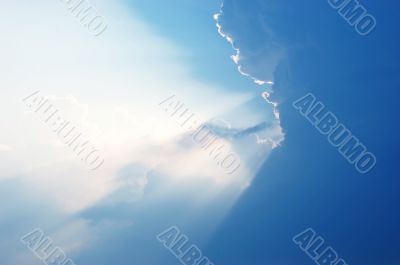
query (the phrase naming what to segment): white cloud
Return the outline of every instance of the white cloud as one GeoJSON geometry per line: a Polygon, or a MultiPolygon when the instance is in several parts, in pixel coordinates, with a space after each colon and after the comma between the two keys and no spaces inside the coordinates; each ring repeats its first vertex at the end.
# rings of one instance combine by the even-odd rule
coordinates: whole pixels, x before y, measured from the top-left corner
{"type": "Polygon", "coordinates": [[[0,99],[0,103],[7,111],[0,112],[0,120],[4,127],[0,134],[1,141],[0,160],[5,163],[0,169],[0,179],[20,177],[23,184],[59,209],[61,215],[69,215],[83,211],[108,199],[110,203],[131,202],[139,200],[145,193],[151,175],[163,176],[166,182],[152,184],[158,185],[151,197],[155,200],[163,201],[175,192],[168,187],[178,187],[180,182],[202,206],[223,194],[229,194],[220,216],[214,219],[219,220],[249,184],[271,151],[282,138],[281,128],[272,115],[265,119],[265,113],[272,112],[272,108],[263,113],[255,110],[250,94],[227,93],[218,86],[197,80],[183,59],[184,51],[172,42],[159,36],[132,13],[128,13],[121,2],[91,1],[109,23],[109,28],[100,37],[93,37],[56,2],[40,1],[9,2],[7,9],[0,10],[0,14],[8,23],[0,24],[0,29],[6,42],[0,42],[0,69],[5,75],[0,84],[6,95],[0,99]],[[221,139],[227,147],[237,153],[241,160],[241,166],[237,173],[228,176],[196,143],[186,136],[188,132],[183,129],[158,106],[159,102],[173,94],[179,96],[188,108],[204,122],[216,117],[227,119],[233,128],[248,128],[270,119],[271,125],[264,129],[260,137],[251,134],[233,139],[221,139]],[[60,116],[76,125],[98,149],[105,161],[100,170],[90,171],[80,160],[50,129],[38,113],[31,113],[22,99],[37,90],[48,98],[60,112],[60,116]],[[122,171],[133,164],[139,165],[140,171],[122,171]],[[181,139],[186,139],[186,145],[182,148],[181,139]],[[204,190],[197,189],[200,182],[204,190]]]}
{"type": "MultiPolygon", "coordinates": [[[[8,22],[0,26],[6,41],[0,44],[0,53],[3,59],[0,67],[6,74],[6,78],[0,81],[0,85],[6,89],[7,97],[2,98],[1,103],[8,111],[0,114],[0,119],[6,126],[0,133],[5,146],[13,146],[13,150],[0,152],[1,160],[7,162],[1,173],[2,179],[23,174],[25,180],[33,189],[45,194],[67,212],[75,212],[89,207],[114,191],[118,185],[118,170],[134,162],[163,173],[175,179],[207,177],[211,186],[238,182],[241,178],[246,184],[257,171],[245,164],[238,177],[218,177],[223,173],[203,151],[195,146],[186,150],[179,149],[176,143],[186,132],[156,106],[162,100],[172,94],[179,95],[188,107],[201,116],[203,121],[234,111],[237,107],[247,112],[244,104],[251,99],[249,95],[223,92],[219,87],[196,80],[182,59],[184,53],[173,43],[161,37],[118,2],[95,1],[91,3],[109,20],[109,28],[100,37],[93,37],[57,3],[40,1],[34,3],[26,1],[8,4],[7,11],[3,9],[0,13],[8,22]],[[100,151],[106,161],[100,170],[90,171],[79,160],[58,138],[40,118],[37,113],[30,113],[21,99],[38,89],[42,95],[47,96],[67,119],[74,123],[100,151]]],[[[143,190],[146,182],[136,188],[143,190]]],[[[232,148],[236,148],[230,142],[226,143],[232,148]]]]}

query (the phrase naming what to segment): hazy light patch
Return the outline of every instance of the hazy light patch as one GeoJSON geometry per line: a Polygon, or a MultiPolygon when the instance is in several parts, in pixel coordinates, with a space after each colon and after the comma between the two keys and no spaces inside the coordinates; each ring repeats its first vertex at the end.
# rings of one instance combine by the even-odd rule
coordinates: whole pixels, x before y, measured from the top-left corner
{"type": "MultiPolygon", "coordinates": [[[[279,125],[274,119],[272,108],[262,113],[254,107],[252,93],[226,93],[227,89],[197,79],[186,62],[185,51],[177,45],[159,36],[133,13],[128,13],[120,1],[91,1],[109,22],[109,28],[101,36],[93,37],[56,2],[36,1],[9,2],[7,10],[0,10],[0,15],[8,22],[0,25],[0,29],[6,42],[0,42],[0,69],[5,75],[0,81],[0,85],[7,96],[0,98],[0,104],[7,110],[0,113],[0,120],[5,128],[1,132],[0,160],[5,164],[0,169],[0,180],[19,177],[21,184],[56,208],[60,219],[74,215],[98,205],[132,203],[141,200],[152,177],[157,178],[147,199],[155,205],[183,192],[194,205],[187,214],[198,214],[209,205],[218,205],[220,212],[210,222],[214,224],[221,220],[243,191],[247,188],[265,160],[282,137],[279,125]],[[255,134],[251,132],[220,139],[241,158],[241,168],[233,175],[227,175],[214,162],[188,135],[188,131],[182,128],[157,105],[171,94],[181,98],[189,110],[200,117],[201,122],[206,123],[216,118],[227,121],[224,128],[236,132],[266,122],[270,124],[255,134]],[[58,138],[38,114],[29,110],[22,100],[38,89],[42,95],[48,97],[65,118],[72,122],[99,150],[105,162],[99,170],[89,171],[58,138]]],[[[63,239],[68,234],[75,235],[79,244],[66,247],[72,251],[84,249],[89,243],[80,239],[95,240],[96,228],[84,220],[71,220],[66,228],[71,230],[54,229],[63,239]]],[[[112,220],[105,225],[109,228],[117,221],[112,220]]]]}
{"type": "MultiPolygon", "coordinates": [[[[226,93],[215,85],[197,81],[187,66],[181,49],[173,43],[160,37],[149,27],[117,2],[96,1],[92,2],[109,21],[109,29],[99,37],[94,37],[81,28],[58,3],[43,2],[10,3],[7,11],[0,11],[1,15],[16,27],[12,29],[4,24],[0,26],[7,41],[0,44],[0,52],[3,58],[0,67],[6,74],[6,78],[0,81],[9,96],[1,100],[8,112],[0,114],[0,119],[7,127],[0,133],[5,145],[16,147],[8,152],[1,152],[0,156],[8,165],[2,169],[2,179],[24,174],[25,180],[33,189],[45,194],[67,212],[71,213],[85,209],[111,194],[122,185],[117,176],[120,169],[134,162],[161,172],[171,179],[207,179],[209,184],[223,189],[249,182],[257,171],[251,164],[258,147],[255,137],[248,136],[254,147],[250,153],[241,142],[225,141],[229,147],[237,151],[243,162],[240,174],[221,177],[223,173],[204,152],[193,143],[188,149],[182,149],[177,142],[187,133],[158,109],[157,103],[172,94],[179,95],[190,109],[201,117],[203,122],[229,114],[231,124],[244,123],[242,127],[249,127],[261,122],[260,117],[245,106],[252,99],[250,94],[226,93]],[[52,99],[57,107],[72,122],[77,124],[80,129],[98,148],[105,161],[100,171],[89,172],[35,114],[29,112],[21,100],[29,94],[37,90],[52,99]],[[253,123],[243,122],[254,119],[253,123]],[[247,118],[240,113],[248,113],[247,118]]],[[[146,184],[145,180],[138,188],[141,195],[146,184]]],[[[259,163],[266,159],[257,155],[259,163]]]]}

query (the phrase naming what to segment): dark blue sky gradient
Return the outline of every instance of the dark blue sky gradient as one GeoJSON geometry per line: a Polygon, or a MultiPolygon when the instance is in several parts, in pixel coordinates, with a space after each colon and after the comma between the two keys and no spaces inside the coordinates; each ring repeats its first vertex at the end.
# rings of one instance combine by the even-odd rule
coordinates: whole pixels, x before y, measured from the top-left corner
{"type": "MultiPolygon", "coordinates": [[[[290,240],[294,236],[309,227],[313,228],[350,264],[356,265],[381,264],[400,264],[400,214],[399,210],[400,194],[399,164],[398,159],[399,141],[398,104],[400,83],[399,76],[400,64],[399,49],[400,45],[398,3],[394,1],[362,1],[364,5],[377,19],[377,28],[367,37],[360,36],[324,1],[261,1],[267,3],[278,4],[280,13],[266,20],[277,34],[277,39],[288,49],[288,56],[280,64],[275,74],[274,98],[280,103],[281,118],[286,137],[282,147],[277,149],[267,161],[252,185],[208,244],[208,251],[213,253],[216,264],[309,264],[313,262],[290,240]],[[352,132],[377,156],[377,166],[369,173],[361,176],[316,129],[293,108],[291,102],[309,92],[313,92],[352,132]]],[[[238,12],[242,18],[249,17],[247,26],[252,24],[251,18],[258,15],[263,4],[243,0],[235,1],[236,7],[231,9],[232,1],[225,1],[228,10],[224,16],[225,22],[230,25],[232,37],[240,41],[241,23],[233,11],[238,12]]],[[[263,42],[265,37],[256,25],[252,34],[253,40],[263,42]]],[[[250,44],[244,49],[253,49],[250,44]]],[[[245,29],[251,32],[251,27],[245,29]]]]}

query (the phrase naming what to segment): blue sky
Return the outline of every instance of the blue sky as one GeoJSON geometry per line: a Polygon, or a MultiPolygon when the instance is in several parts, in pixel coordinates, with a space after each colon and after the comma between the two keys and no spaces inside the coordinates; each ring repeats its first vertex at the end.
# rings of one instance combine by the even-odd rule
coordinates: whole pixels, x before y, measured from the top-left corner
{"type": "Polygon", "coordinates": [[[3,22],[0,27],[5,41],[0,44],[1,66],[4,76],[0,83],[5,95],[1,100],[3,111],[0,116],[4,129],[0,134],[0,234],[1,265],[43,264],[19,239],[35,228],[41,228],[77,265],[182,264],[155,237],[171,226],[179,227],[213,264],[248,265],[300,265],[314,263],[291,239],[310,226],[350,265],[400,265],[399,167],[397,163],[399,144],[398,108],[400,59],[398,4],[393,1],[376,2],[367,0],[359,1],[377,21],[377,27],[367,36],[361,36],[325,1],[308,0],[296,3],[287,0],[161,1],[116,1],[94,0],[90,2],[107,21],[109,27],[100,35],[94,38],[72,15],[61,1],[19,1],[7,4],[8,8],[0,11],[3,22]],[[311,92],[376,156],[377,164],[368,174],[361,174],[293,107],[292,102],[311,92]],[[62,119],[73,122],[98,149],[104,159],[104,166],[94,171],[88,170],[48,127],[40,113],[34,113],[22,99],[36,91],[48,98],[59,111],[62,119]],[[215,134],[223,145],[240,159],[240,169],[233,174],[227,174],[192,140],[191,132],[171,111],[175,103],[181,103],[215,134]]]}

